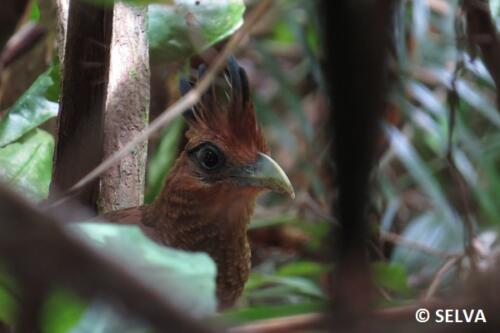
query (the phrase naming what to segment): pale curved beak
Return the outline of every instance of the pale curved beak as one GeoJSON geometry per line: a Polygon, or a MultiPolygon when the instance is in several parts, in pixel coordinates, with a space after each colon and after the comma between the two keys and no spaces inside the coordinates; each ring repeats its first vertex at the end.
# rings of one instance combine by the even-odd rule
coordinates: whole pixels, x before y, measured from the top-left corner
{"type": "Polygon", "coordinates": [[[288,194],[293,200],[295,197],[295,193],[292,185],[288,177],[283,170],[272,158],[267,155],[262,153],[258,153],[258,158],[256,162],[240,171],[236,177],[242,184],[268,189],[279,193],[288,194]]]}

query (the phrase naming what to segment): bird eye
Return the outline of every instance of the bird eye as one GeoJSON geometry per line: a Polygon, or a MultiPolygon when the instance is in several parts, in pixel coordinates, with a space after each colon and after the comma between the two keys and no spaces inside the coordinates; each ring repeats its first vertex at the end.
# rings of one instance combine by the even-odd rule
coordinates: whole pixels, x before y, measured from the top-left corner
{"type": "Polygon", "coordinates": [[[196,156],[199,163],[205,170],[213,170],[218,168],[222,166],[224,162],[224,157],[222,153],[214,145],[207,144],[198,149],[196,156]]]}

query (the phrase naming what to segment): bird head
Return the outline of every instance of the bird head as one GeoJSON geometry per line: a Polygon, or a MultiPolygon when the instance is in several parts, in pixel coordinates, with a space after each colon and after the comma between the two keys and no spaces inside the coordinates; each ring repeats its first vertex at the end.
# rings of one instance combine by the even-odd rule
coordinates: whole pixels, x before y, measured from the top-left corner
{"type": "MultiPolygon", "coordinates": [[[[210,88],[203,95],[198,103],[190,109],[184,112],[184,117],[188,125],[187,142],[183,154],[183,161],[191,177],[191,186],[206,187],[221,187],[238,191],[254,194],[266,189],[286,194],[293,198],[294,191],[290,181],[284,171],[269,155],[269,149],[258,122],[250,97],[248,80],[244,69],[231,57],[225,70],[214,81],[210,88]]],[[[182,94],[186,94],[195,83],[196,79],[181,78],[179,86],[182,94]]],[[[205,74],[205,65],[200,65],[198,69],[198,80],[205,74]]]]}

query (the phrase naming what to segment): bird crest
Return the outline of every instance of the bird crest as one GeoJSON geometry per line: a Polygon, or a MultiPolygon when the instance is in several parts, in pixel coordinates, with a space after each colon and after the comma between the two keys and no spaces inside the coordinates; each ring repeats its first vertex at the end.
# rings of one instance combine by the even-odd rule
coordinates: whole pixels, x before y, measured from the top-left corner
{"type": "MultiPolygon", "coordinates": [[[[187,137],[189,141],[196,142],[207,138],[230,144],[233,150],[239,149],[241,153],[251,159],[258,151],[267,153],[268,149],[260,127],[257,121],[255,112],[250,97],[248,78],[244,69],[238,65],[234,57],[229,57],[227,67],[219,74],[211,85],[203,95],[198,103],[184,112],[184,117],[189,126],[187,137]]],[[[203,64],[198,67],[197,78],[193,77],[188,79],[184,77],[180,78],[179,86],[182,95],[186,94],[203,76],[207,67],[203,64]]]]}

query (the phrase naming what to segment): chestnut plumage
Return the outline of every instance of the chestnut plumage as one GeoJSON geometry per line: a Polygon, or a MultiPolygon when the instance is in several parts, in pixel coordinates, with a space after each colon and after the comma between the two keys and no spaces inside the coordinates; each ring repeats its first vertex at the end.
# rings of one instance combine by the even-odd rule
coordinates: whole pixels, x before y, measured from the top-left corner
{"type": "MultiPolygon", "coordinates": [[[[214,81],[199,103],[183,113],[188,126],[187,143],[174,165],[158,198],[149,206],[135,207],[108,213],[102,217],[114,222],[140,225],[151,238],[165,245],[189,251],[202,251],[208,253],[214,260],[217,266],[217,295],[220,309],[232,305],[241,293],[250,271],[250,250],[246,233],[258,193],[267,189],[287,194],[293,198],[294,192],[289,179],[276,162],[269,157],[269,150],[257,120],[250,97],[248,80],[244,69],[231,57],[226,68],[214,81]]],[[[187,93],[194,84],[195,79],[181,78],[179,87],[182,94],[187,93]]],[[[203,76],[206,67],[202,64],[198,69],[198,78],[203,76]]]]}

